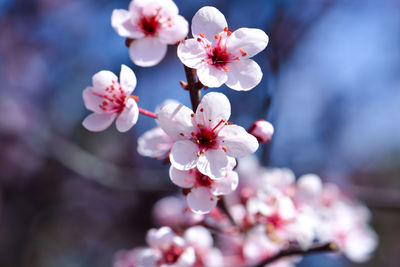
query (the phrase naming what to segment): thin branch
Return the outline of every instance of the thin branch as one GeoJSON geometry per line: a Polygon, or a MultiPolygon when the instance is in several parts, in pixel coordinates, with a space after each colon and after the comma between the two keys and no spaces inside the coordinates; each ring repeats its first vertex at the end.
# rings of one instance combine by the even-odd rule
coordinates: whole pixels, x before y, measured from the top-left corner
{"type": "Polygon", "coordinates": [[[331,252],[335,252],[339,251],[337,245],[333,242],[329,242],[331,243],[321,244],[316,244],[307,249],[303,249],[298,247],[294,248],[289,248],[285,250],[283,250],[274,256],[265,260],[258,264],[253,267],[262,267],[268,264],[272,263],[285,257],[292,256],[304,256],[317,253],[331,252]]]}
{"type": "Polygon", "coordinates": [[[191,103],[192,103],[192,108],[195,113],[197,108],[201,100],[201,90],[202,86],[199,86],[197,82],[196,81],[196,75],[195,70],[188,67],[184,65],[185,73],[187,81],[187,90],[189,90],[191,103]]]}

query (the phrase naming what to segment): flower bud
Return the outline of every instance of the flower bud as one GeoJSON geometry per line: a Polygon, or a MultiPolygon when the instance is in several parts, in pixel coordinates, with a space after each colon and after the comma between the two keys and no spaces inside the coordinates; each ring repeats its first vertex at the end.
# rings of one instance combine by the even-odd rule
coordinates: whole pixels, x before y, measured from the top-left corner
{"type": "Polygon", "coordinates": [[[273,133],[274,133],[274,128],[272,124],[263,119],[259,119],[252,124],[248,131],[251,134],[256,137],[259,142],[262,143],[266,143],[271,141],[273,133]]]}

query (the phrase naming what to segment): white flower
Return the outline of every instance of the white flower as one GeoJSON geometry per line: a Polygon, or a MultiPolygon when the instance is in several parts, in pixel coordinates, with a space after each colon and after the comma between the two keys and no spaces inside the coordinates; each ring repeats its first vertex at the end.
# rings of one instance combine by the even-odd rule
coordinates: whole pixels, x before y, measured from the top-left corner
{"type": "Polygon", "coordinates": [[[111,21],[112,26],[119,35],[128,38],[133,39],[129,46],[129,54],[133,62],[137,65],[144,67],[149,67],[158,64],[164,57],[167,51],[167,44],[175,44],[185,38],[188,32],[188,22],[182,16],[178,15],[178,8],[172,0],[164,0],[160,1],[154,0],[132,0],[128,10],[120,9],[114,10],[112,14],[111,21]]]}
{"type": "Polygon", "coordinates": [[[197,259],[195,265],[193,266],[214,267],[220,267],[224,266],[223,261],[223,257],[221,251],[213,246],[213,239],[211,234],[205,227],[201,226],[194,226],[187,229],[184,234],[184,238],[188,243],[190,245],[194,247],[196,254],[197,259]]]}
{"type": "Polygon", "coordinates": [[[204,96],[197,109],[195,114],[187,107],[180,104],[167,104],[158,112],[157,116],[160,126],[172,139],[176,141],[173,145],[170,154],[170,160],[172,165],[179,170],[186,171],[196,167],[202,173],[213,179],[223,177],[226,175],[228,168],[228,157],[242,157],[247,155],[256,151],[258,147],[258,143],[255,137],[247,133],[245,129],[239,126],[227,123],[230,116],[230,103],[226,96],[220,93],[211,92],[204,96]]]}
{"type": "MultiPolygon", "coordinates": [[[[208,213],[215,208],[218,200],[218,196],[229,194],[237,188],[238,182],[238,174],[233,171],[228,171],[225,177],[218,179],[212,179],[198,171],[196,168],[186,171],[182,171],[177,169],[171,165],[169,174],[172,182],[177,185],[183,188],[191,189],[187,196],[187,202],[189,207],[193,212],[201,214],[208,213]]],[[[234,162],[236,161],[230,157],[230,162],[234,162]]],[[[230,163],[232,169],[235,164],[230,163]]]]}
{"type": "Polygon", "coordinates": [[[168,227],[162,227],[158,229],[150,229],[147,234],[146,240],[151,248],[143,249],[137,257],[137,267],[154,267],[158,266],[165,267],[182,267],[191,266],[195,263],[196,257],[193,247],[189,246],[183,238],[177,235],[168,227]]]}
{"type": "Polygon", "coordinates": [[[227,27],[227,23],[223,14],[217,8],[207,6],[200,9],[195,15],[192,20],[192,34],[194,38],[186,40],[178,46],[178,56],[184,65],[197,70],[198,77],[202,84],[208,87],[218,87],[225,83],[229,87],[235,90],[242,91],[247,91],[258,85],[262,78],[262,72],[258,64],[250,58],[264,50],[268,43],[268,36],[261,29],[241,28],[232,33],[227,27]]]}
{"type": "Polygon", "coordinates": [[[85,118],[82,124],[87,129],[91,131],[100,131],[104,130],[110,126],[112,122],[116,119],[116,126],[118,131],[122,132],[126,132],[137,122],[139,111],[136,101],[131,95],[136,86],[136,77],[134,73],[129,67],[122,65],[120,75],[120,82],[115,74],[109,71],[101,71],[95,74],[92,78],[93,87],[87,87],[83,92],[83,98],[86,108],[94,112],[85,118]]]}
{"type": "Polygon", "coordinates": [[[272,124],[266,121],[266,120],[261,119],[256,121],[250,127],[248,131],[251,134],[255,136],[260,143],[266,143],[271,141],[274,132],[274,128],[272,124]]]}

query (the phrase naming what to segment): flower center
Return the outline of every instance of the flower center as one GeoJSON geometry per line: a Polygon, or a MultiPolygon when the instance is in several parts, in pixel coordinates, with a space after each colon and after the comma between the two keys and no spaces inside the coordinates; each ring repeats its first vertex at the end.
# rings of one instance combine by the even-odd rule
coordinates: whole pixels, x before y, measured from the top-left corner
{"type": "Polygon", "coordinates": [[[154,36],[156,34],[160,24],[159,22],[159,18],[158,13],[157,14],[152,16],[148,17],[143,16],[140,20],[139,22],[139,26],[145,34],[146,35],[154,36]]]}
{"type": "Polygon", "coordinates": [[[282,228],[285,224],[285,220],[278,215],[280,214],[275,213],[267,217],[267,223],[271,225],[276,229],[282,228]]]}
{"type": "Polygon", "coordinates": [[[174,264],[179,258],[180,257],[184,250],[183,248],[179,247],[174,244],[171,244],[167,249],[162,251],[162,257],[158,262],[158,264],[174,264]]]}
{"type": "Polygon", "coordinates": [[[112,81],[111,85],[105,89],[105,93],[103,94],[95,92],[91,92],[95,95],[103,99],[103,100],[100,105],[99,103],[99,108],[103,110],[104,112],[108,114],[115,113],[121,113],[125,107],[126,98],[127,98],[125,93],[120,85],[117,81],[112,81]]]}
{"type": "Polygon", "coordinates": [[[213,182],[213,180],[207,176],[205,175],[204,175],[198,171],[196,171],[196,185],[200,186],[209,187],[210,187],[213,182]]]}
{"type": "Polygon", "coordinates": [[[216,138],[217,138],[217,134],[213,131],[209,129],[205,128],[200,128],[199,132],[197,133],[195,139],[196,137],[197,142],[201,149],[210,149],[214,148],[219,145],[218,144],[216,138]]]}
{"type": "Polygon", "coordinates": [[[231,53],[227,51],[227,45],[229,37],[232,33],[228,28],[225,28],[224,31],[219,34],[214,36],[216,40],[216,45],[214,46],[211,45],[211,42],[206,39],[205,34],[201,33],[199,38],[196,40],[203,45],[205,49],[207,54],[207,58],[203,59],[202,61],[214,66],[219,69],[223,70],[226,72],[228,72],[230,68],[229,64],[235,61],[240,60],[240,56],[244,57],[247,55],[242,48],[238,51],[231,53]]]}

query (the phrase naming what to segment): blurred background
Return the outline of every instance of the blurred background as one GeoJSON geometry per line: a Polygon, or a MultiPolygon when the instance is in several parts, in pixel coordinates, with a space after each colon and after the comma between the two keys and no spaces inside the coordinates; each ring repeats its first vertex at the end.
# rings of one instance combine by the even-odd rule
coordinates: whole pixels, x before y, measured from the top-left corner
{"type": "MultiPolygon", "coordinates": [[[[176,47],[170,47],[167,57],[154,68],[138,68],[130,60],[123,39],[115,33],[110,24],[111,11],[116,8],[128,8],[129,0],[0,0],[0,267],[34,266],[47,267],[111,267],[114,252],[143,244],[146,231],[152,226],[151,207],[160,197],[179,192],[168,179],[167,166],[158,161],[141,157],[136,151],[138,135],[155,126],[154,120],[140,115],[138,123],[129,133],[121,134],[113,127],[102,133],[87,132],[80,124],[89,112],[84,107],[81,95],[83,89],[91,83],[92,74],[104,69],[119,73],[121,64],[128,64],[139,78],[135,94],[139,96],[141,107],[152,110],[165,99],[174,98],[190,106],[188,94],[180,88],[178,81],[184,78],[183,67],[176,56],[176,47]]],[[[217,89],[228,95],[232,105],[233,121],[247,128],[257,118],[265,118],[274,124],[276,131],[272,143],[258,151],[264,165],[292,168],[299,175],[312,172],[320,175],[325,180],[340,184],[343,190],[365,202],[373,212],[373,225],[380,237],[380,244],[372,261],[356,266],[399,266],[400,258],[400,103],[400,2],[396,0],[253,0],[177,1],[181,13],[189,21],[199,8],[206,5],[216,6],[225,14],[230,28],[251,27],[262,28],[270,37],[269,47],[255,58],[264,71],[263,83],[248,93],[237,92],[224,87],[217,89]]],[[[346,260],[319,255],[309,257],[301,266],[328,266],[354,266],[346,260]]]]}

